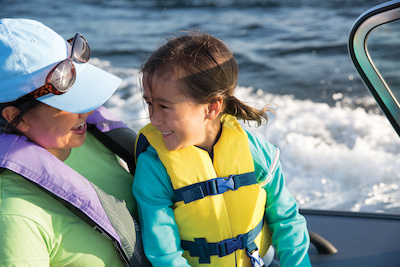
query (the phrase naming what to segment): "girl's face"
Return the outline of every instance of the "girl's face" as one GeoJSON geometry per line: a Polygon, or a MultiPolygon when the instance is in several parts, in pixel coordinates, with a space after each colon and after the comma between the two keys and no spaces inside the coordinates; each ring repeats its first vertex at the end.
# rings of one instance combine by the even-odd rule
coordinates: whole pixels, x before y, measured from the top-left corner
{"type": "Polygon", "coordinates": [[[198,146],[209,151],[211,151],[216,135],[212,129],[210,121],[207,117],[209,105],[197,103],[194,99],[183,94],[181,90],[182,84],[167,73],[160,74],[156,72],[152,77],[150,81],[151,87],[151,91],[145,79],[143,79],[144,92],[143,97],[148,106],[151,123],[161,132],[167,149],[173,151],[194,145],[198,146]]]}
{"type": "Polygon", "coordinates": [[[45,105],[42,105],[25,116],[23,122],[23,128],[18,127],[29,140],[43,147],[61,160],[65,160],[69,155],[71,148],[80,146],[85,142],[87,128],[86,121],[87,117],[94,112],[92,111],[87,113],[77,114],[64,111],[45,105]]]}

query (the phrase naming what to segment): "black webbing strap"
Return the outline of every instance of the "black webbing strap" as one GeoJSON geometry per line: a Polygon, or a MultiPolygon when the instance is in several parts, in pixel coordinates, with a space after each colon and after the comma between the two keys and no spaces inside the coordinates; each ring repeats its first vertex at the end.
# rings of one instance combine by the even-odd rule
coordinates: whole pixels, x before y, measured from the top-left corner
{"type": "Polygon", "coordinates": [[[176,190],[174,191],[175,197],[176,202],[183,200],[186,204],[196,200],[204,198],[205,196],[221,194],[229,190],[236,190],[241,187],[257,183],[257,179],[254,172],[251,172],[243,174],[235,175],[231,175],[228,177],[221,177],[190,185],[176,190]]]}
{"type": "Polygon", "coordinates": [[[126,162],[128,166],[131,173],[134,174],[135,168],[134,147],[137,134],[134,130],[127,128],[117,128],[105,133],[96,128],[94,124],[88,124],[88,128],[91,133],[111,151],[116,154],[126,162]]]}
{"type": "Polygon", "coordinates": [[[264,223],[264,217],[256,227],[245,234],[238,236],[234,238],[224,240],[217,243],[208,243],[205,238],[195,238],[195,241],[182,240],[181,245],[183,249],[188,251],[192,257],[199,257],[199,263],[210,263],[211,261],[210,256],[217,255],[220,257],[223,257],[230,254],[239,249],[243,249],[247,248],[250,252],[257,248],[254,242],[255,239],[261,231],[264,223]]]}

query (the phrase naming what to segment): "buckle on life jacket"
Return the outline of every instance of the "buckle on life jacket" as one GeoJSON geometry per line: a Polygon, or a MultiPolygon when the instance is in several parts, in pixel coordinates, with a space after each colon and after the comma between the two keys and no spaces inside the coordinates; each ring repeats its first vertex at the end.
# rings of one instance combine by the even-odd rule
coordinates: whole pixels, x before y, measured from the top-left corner
{"type": "Polygon", "coordinates": [[[264,223],[264,217],[258,224],[255,228],[244,234],[239,235],[234,238],[223,240],[217,243],[208,243],[205,238],[194,238],[194,243],[193,241],[181,240],[181,247],[185,250],[189,251],[190,257],[199,257],[199,263],[211,263],[210,256],[218,255],[219,257],[223,257],[228,255],[234,252],[239,249],[246,249],[247,253],[248,251],[259,250],[254,242],[255,239],[261,231],[264,223]]]}
{"type": "Polygon", "coordinates": [[[231,175],[228,177],[220,177],[212,179],[206,181],[193,184],[180,188],[174,191],[175,197],[175,202],[182,201],[186,204],[196,200],[204,198],[206,196],[213,195],[222,194],[230,190],[236,190],[241,187],[257,183],[257,179],[254,172],[247,173],[235,175],[231,175]]]}
{"type": "Polygon", "coordinates": [[[219,179],[215,179],[216,187],[218,192],[225,192],[231,190],[237,190],[237,188],[235,188],[235,183],[233,177],[234,179],[235,175],[231,175],[228,177],[219,179]]]}
{"type": "Polygon", "coordinates": [[[217,244],[218,255],[219,257],[223,257],[230,254],[239,249],[241,249],[243,248],[243,244],[242,239],[241,239],[243,235],[239,235],[235,238],[227,239],[222,241],[218,243],[217,244]]]}
{"type": "Polygon", "coordinates": [[[242,239],[243,235],[240,235],[235,238],[227,239],[217,243],[208,243],[205,238],[195,238],[195,242],[182,240],[181,243],[183,249],[188,250],[192,257],[199,257],[199,263],[210,263],[211,261],[210,256],[218,255],[219,257],[223,257],[228,255],[239,249],[243,249],[244,247],[242,239]]]}

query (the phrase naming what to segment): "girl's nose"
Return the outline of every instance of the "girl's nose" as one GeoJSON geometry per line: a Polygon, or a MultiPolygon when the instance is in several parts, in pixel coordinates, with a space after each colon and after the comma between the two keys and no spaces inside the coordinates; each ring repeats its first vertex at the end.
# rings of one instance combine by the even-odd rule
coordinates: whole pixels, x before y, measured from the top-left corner
{"type": "Polygon", "coordinates": [[[152,124],[156,126],[157,125],[161,125],[162,123],[162,112],[160,112],[158,108],[154,107],[150,110],[149,109],[150,116],[150,120],[152,124]]]}

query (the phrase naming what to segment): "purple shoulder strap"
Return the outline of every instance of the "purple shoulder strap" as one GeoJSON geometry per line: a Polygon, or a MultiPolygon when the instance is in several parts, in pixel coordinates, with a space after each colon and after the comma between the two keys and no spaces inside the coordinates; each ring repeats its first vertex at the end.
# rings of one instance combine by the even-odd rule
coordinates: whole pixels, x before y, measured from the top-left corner
{"type": "Polygon", "coordinates": [[[109,112],[105,107],[101,106],[100,107],[95,110],[94,110],[93,114],[88,117],[87,119],[87,123],[95,125],[97,129],[104,133],[119,128],[130,128],[122,122],[118,117],[109,112]]]}

